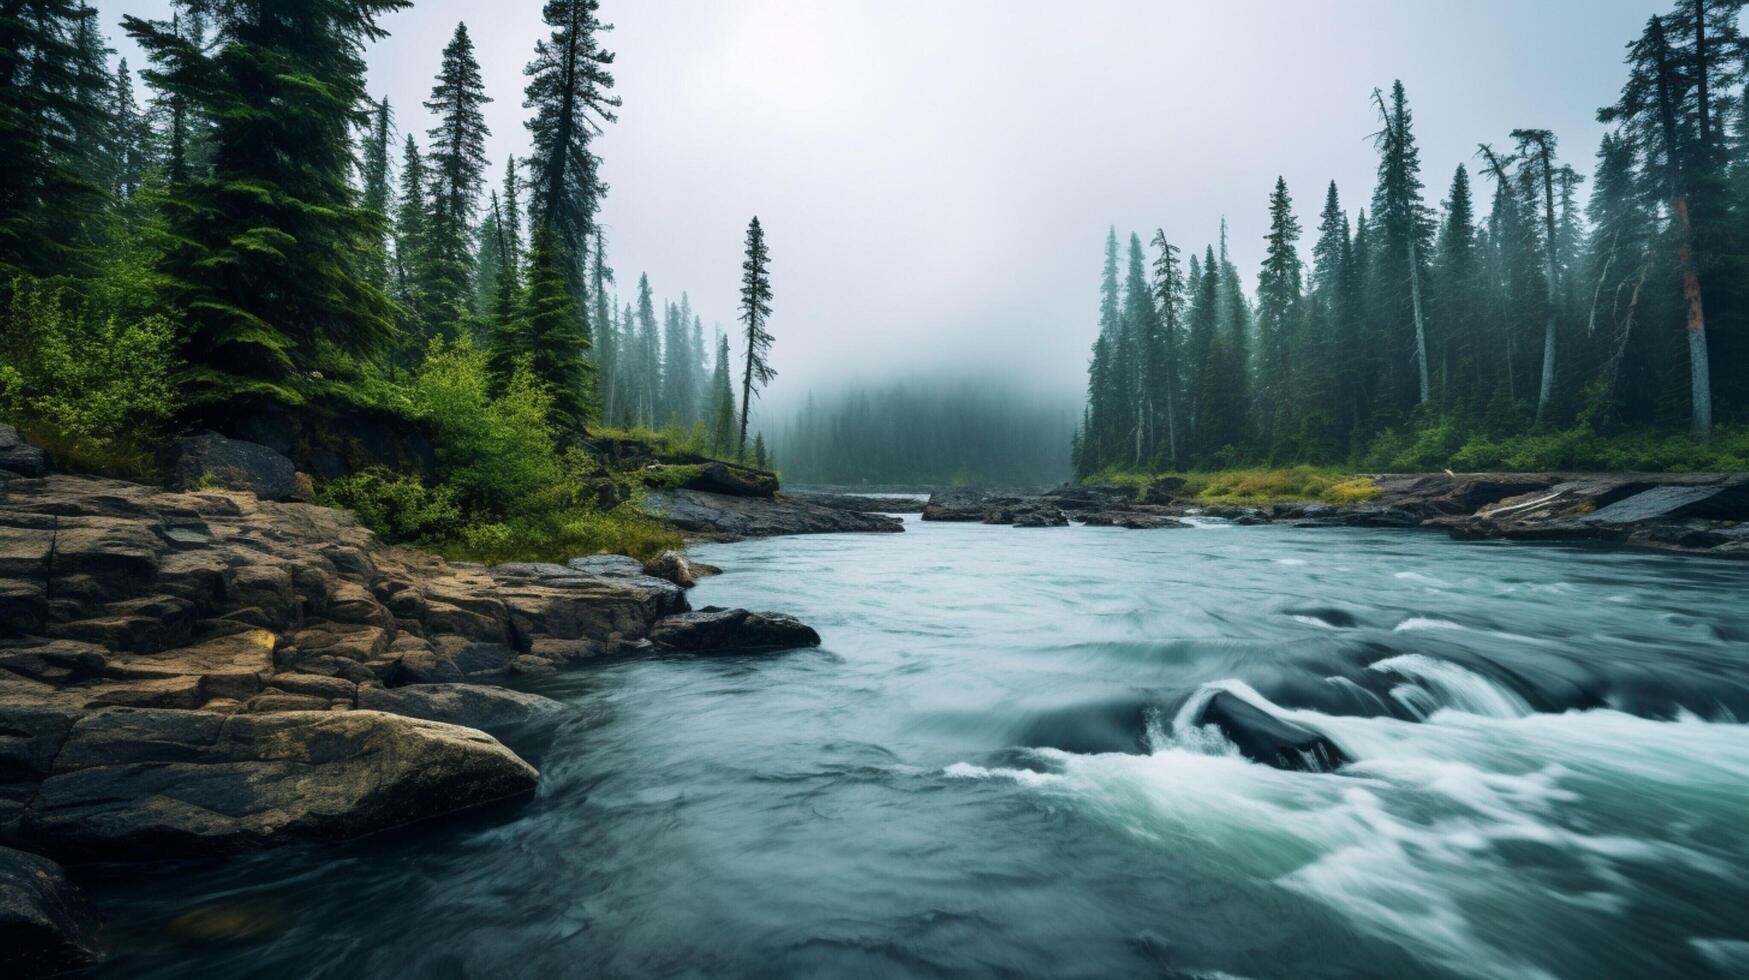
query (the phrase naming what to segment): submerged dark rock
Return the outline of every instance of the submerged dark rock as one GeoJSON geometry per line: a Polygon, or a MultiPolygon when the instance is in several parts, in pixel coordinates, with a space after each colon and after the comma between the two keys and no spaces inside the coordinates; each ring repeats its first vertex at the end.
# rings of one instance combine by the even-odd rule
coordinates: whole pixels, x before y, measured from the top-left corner
{"type": "Polygon", "coordinates": [[[1331,772],[1350,761],[1340,748],[1326,736],[1303,726],[1279,718],[1226,691],[1220,691],[1213,695],[1197,719],[1197,725],[1215,725],[1249,759],[1280,769],[1316,772],[1331,772]]]}
{"type": "Polygon", "coordinates": [[[0,846],[0,975],[19,979],[45,977],[80,969],[97,961],[102,953],[97,938],[99,919],[82,893],[69,882],[64,872],[54,861],[32,854],[0,846]]]}
{"type": "Polygon", "coordinates": [[[685,652],[745,652],[789,649],[818,646],[821,641],[817,632],[793,617],[781,614],[750,612],[745,609],[708,608],[668,617],[657,623],[648,637],[657,647],[685,652]]]}

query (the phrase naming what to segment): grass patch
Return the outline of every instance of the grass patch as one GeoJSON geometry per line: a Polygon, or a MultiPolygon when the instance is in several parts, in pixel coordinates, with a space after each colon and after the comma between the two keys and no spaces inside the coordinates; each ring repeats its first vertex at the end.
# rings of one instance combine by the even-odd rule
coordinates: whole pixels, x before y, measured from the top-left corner
{"type": "Polygon", "coordinates": [[[1185,485],[1174,494],[1180,498],[1193,498],[1204,503],[1255,505],[1291,502],[1318,502],[1338,504],[1356,504],[1375,498],[1380,492],[1369,477],[1331,468],[1299,466],[1279,469],[1239,469],[1210,472],[1161,473],[1155,474],[1110,470],[1096,474],[1083,482],[1091,484],[1117,485],[1144,488],[1162,478],[1173,477],[1183,480],[1185,485]]]}
{"type": "Polygon", "coordinates": [[[548,515],[539,520],[469,525],[453,538],[428,543],[428,547],[449,559],[495,564],[510,561],[558,561],[595,554],[620,554],[647,561],[667,550],[684,548],[679,534],[643,512],[635,503],[629,502],[609,510],[578,510],[548,515]]]}

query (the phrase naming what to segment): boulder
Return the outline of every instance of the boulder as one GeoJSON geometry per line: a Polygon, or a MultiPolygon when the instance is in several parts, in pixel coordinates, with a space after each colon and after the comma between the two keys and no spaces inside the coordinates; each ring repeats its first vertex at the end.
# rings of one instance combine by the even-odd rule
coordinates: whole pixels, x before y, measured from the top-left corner
{"type": "Polygon", "coordinates": [[[746,610],[709,607],[702,610],[667,617],[657,623],[648,637],[656,646],[671,650],[701,653],[729,653],[789,649],[818,646],[821,640],[817,632],[793,617],[781,614],[750,612],[746,610]]]}
{"type": "Polygon", "coordinates": [[[99,921],[90,904],[57,864],[43,857],[0,846],[0,976],[23,979],[57,975],[90,966],[102,956],[97,936],[99,921]]]}
{"type": "Polygon", "coordinates": [[[107,708],[85,716],[74,725],[22,821],[21,836],[47,852],[85,859],[191,856],[259,847],[296,839],[344,839],[527,792],[536,784],[537,772],[491,737],[473,729],[367,710],[224,714],[201,711],[107,708]]]}
{"type": "Polygon", "coordinates": [[[679,486],[684,489],[742,497],[771,497],[777,493],[780,487],[778,478],[771,472],[714,460],[689,468],[694,472],[679,486]]]}
{"type": "Polygon", "coordinates": [[[885,515],[854,512],[816,504],[782,495],[770,498],[733,496],[682,489],[651,491],[644,497],[644,507],[649,513],[683,532],[716,540],[729,540],[797,534],[859,532],[899,532],[905,530],[902,519],[885,515]]]}
{"type": "Polygon", "coordinates": [[[1132,511],[1101,511],[1077,515],[1086,526],[1105,527],[1115,527],[1129,529],[1168,529],[1193,527],[1189,523],[1164,514],[1132,511]]]}
{"type": "Polygon", "coordinates": [[[1340,748],[1326,736],[1311,729],[1280,718],[1226,691],[1214,693],[1197,719],[1197,725],[1214,725],[1249,759],[1280,769],[1315,772],[1332,772],[1349,761],[1340,748]]]}
{"type": "Polygon", "coordinates": [[[358,692],[359,709],[373,710],[493,732],[529,723],[561,717],[568,710],[563,703],[535,694],[494,687],[461,683],[419,684],[393,688],[361,686],[358,692]]]}
{"type": "Polygon", "coordinates": [[[698,579],[721,573],[721,569],[707,564],[693,562],[682,552],[669,549],[642,565],[642,569],[645,574],[669,581],[684,588],[692,588],[698,579]]]}
{"type": "Polygon", "coordinates": [[[1048,504],[1041,504],[1033,508],[1021,510],[1015,513],[1012,525],[1018,528],[1032,528],[1065,527],[1069,526],[1069,519],[1057,508],[1048,504]]]}
{"type": "Polygon", "coordinates": [[[921,513],[921,519],[925,521],[956,522],[980,522],[985,520],[989,504],[984,493],[978,490],[958,488],[932,493],[921,513]]]}
{"type": "Polygon", "coordinates": [[[49,471],[48,457],[43,449],[26,444],[11,425],[0,424],[0,470],[8,474],[29,477],[41,477],[49,471]]]}
{"type": "Polygon", "coordinates": [[[182,489],[201,489],[209,487],[250,491],[263,500],[289,500],[299,493],[294,464],[289,458],[260,443],[229,439],[214,432],[176,440],[173,473],[175,484],[182,489]]]}

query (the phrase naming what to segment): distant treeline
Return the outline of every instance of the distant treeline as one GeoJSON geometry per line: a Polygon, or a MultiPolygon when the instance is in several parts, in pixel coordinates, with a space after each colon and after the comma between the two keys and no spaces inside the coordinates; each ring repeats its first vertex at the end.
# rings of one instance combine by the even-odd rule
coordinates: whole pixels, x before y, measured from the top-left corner
{"type": "Polygon", "coordinates": [[[1072,406],[1015,394],[1013,386],[968,380],[957,382],[909,382],[854,388],[818,399],[812,394],[778,431],[772,460],[788,484],[881,485],[1031,485],[1063,482],[1070,474],[1068,442],[1074,427],[1072,406]]]}
{"type": "MultiPolygon", "coordinates": [[[[1410,106],[1401,82],[1375,96],[1379,167],[1368,210],[1350,211],[1333,182],[1324,189],[1316,221],[1303,226],[1286,182],[1278,179],[1268,201],[1270,228],[1254,295],[1247,296],[1225,246],[1180,251],[1182,231],[1154,233],[1150,255],[1138,236],[1108,238],[1086,413],[1075,441],[1076,470],[1085,475],[1108,469],[1199,468],[1255,463],[1347,463],[1371,467],[1599,464],[1598,445],[1631,434],[1665,438],[1663,452],[1708,464],[1739,430],[1714,435],[1714,424],[1749,419],[1749,100],[1743,97],[1749,50],[1738,30],[1743,0],[1682,0],[1669,15],[1652,18],[1628,47],[1626,80],[1618,99],[1597,113],[1607,125],[1587,192],[1548,129],[1520,128],[1475,151],[1476,174],[1455,165],[1437,211],[1428,201],[1410,106]]],[[[1622,465],[1678,465],[1655,452],[1622,459],[1622,465]]]]}

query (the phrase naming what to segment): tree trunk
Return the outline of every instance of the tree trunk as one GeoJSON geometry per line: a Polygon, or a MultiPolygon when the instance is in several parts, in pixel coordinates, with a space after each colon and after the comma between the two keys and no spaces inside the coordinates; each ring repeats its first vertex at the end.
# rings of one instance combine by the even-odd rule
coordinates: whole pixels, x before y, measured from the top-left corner
{"type": "Polygon", "coordinates": [[[1418,247],[1414,239],[1415,229],[1411,226],[1408,247],[1412,307],[1415,327],[1416,353],[1419,375],[1419,403],[1425,405],[1430,399],[1430,381],[1427,348],[1423,317],[1419,274],[1418,247]]]}
{"type": "Polygon", "coordinates": [[[1710,386],[1710,371],[1702,291],[1693,253],[1692,228],[1686,194],[1679,194],[1672,200],[1672,209],[1676,216],[1679,235],[1678,257],[1683,295],[1687,308],[1687,327],[1690,368],[1692,415],[1691,431],[1696,435],[1709,436],[1712,428],[1712,402],[1710,386]]]}
{"type": "Polygon", "coordinates": [[[1555,375],[1558,302],[1558,257],[1556,251],[1556,231],[1553,196],[1552,161],[1547,142],[1543,142],[1541,153],[1542,174],[1545,187],[1545,228],[1546,232],[1545,265],[1547,305],[1545,320],[1545,340],[1536,418],[1537,425],[1542,425],[1553,393],[1555,375]]]}

